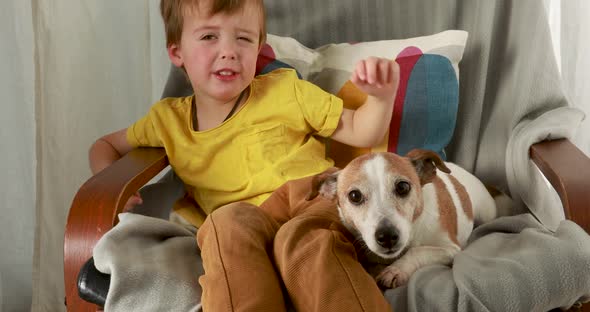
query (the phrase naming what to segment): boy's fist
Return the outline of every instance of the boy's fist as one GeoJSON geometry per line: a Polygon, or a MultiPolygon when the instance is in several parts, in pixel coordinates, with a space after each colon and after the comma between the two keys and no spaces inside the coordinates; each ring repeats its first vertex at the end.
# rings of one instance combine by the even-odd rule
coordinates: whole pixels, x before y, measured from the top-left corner
{"type": "Polygon", "coordinates": [[[352,83],[362,91],[371,96],[383,99],[390,99],[395,97],[399,83],[400,69],[398,64],[394,61],[383,58],[374,57],[370,57],[359,61],[356,66],[351,78],[352,83]]]}

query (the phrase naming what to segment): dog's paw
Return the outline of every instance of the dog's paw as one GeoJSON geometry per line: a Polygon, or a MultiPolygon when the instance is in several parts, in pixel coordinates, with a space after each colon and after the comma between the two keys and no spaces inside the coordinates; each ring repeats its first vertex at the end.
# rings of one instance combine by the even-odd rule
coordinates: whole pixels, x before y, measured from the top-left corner
{"type": "Polygon", "coordinates": [[[376,279],[379,285],[385,288],[394,288],[406,285],[409,279],[409,274],[408,274],[397,267],[393,266],[389,266],[382,270],[377,276],[376,279]]]}

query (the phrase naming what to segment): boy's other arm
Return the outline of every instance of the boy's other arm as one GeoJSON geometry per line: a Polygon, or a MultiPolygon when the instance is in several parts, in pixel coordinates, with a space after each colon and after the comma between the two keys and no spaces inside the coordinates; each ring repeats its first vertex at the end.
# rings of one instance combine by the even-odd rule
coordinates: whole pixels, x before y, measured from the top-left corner
{"type": "MultiPolygon", "coordinates": [[[[89,151],[89,161],[91,170],[93,174],[96,174],[132,150],[133,146],[128,143],[126,137],[126,133],[127,129],[125,128],[104,136],[95,141],[89,151]]],[[[124,207],[124,211],[127,211],[136,205],[144,203],[138,191],[136,193],[129,198],[124,207]]]]}
{"type": "Polygon", "coordinates": [[[94,142],[89,151],[89,162],[92,173],[95,174],[107,167],[134,148],[127,142],[126,135],[127,128],[105,135],[94,142]]]}
{"type": "Polygon", "coordinates": [[[368,95],[366,101],[356,110],[343,109],[338,126],[331,138],[342,143],[358,147],[371,147],[375,146],[381,142],[388,128],[392,115],[393,109],[393,105],[399,82],[399,65],[394,61],[381,58],[372,57],[365,60],[359,61],[352,75],[351,80],[359,89],[368,95]]]}

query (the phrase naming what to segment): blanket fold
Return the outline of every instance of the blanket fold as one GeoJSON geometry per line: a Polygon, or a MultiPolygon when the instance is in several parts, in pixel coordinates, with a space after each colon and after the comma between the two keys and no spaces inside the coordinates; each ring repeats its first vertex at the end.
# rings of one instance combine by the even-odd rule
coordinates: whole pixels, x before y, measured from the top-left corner
{"type": "Polygon", "coordinates": [[[385,292],[395,311],[548,311],[555,308],[568,308],[577,302],[590,301],[590,238],[586,232],[576,224],[567,220],[561,222],[554,233],[542,225],[530,214],[521,215],[500,218],[479,227],[471,235],[468,246],[456,256],[452,267],[440,266],[432,266],[421,269],[414,274],[406,287],[385,292]]]}
{"type": "MultiPolygon", "coordinates": [[[[590,300],[590,236],[576,224],[570,221],[562,221],[555,232],[550,231],[528,213],[516,216],[504,217],[478,227],[471,235],[468,246],[456,256],[452,267],[442,266],[428,266],[416,272],[407,286],[392,290],[387,290],[384,294],[396,312],[405,311],[545,311],[561,307],[567,308],[579,301],[585,302],[590,300]]],[[[99,241],[94,250],[95,264],[98,270],[111,275],[111,283],[105,307],[105,311],[201,311],[200,300],[201,289],[197,279],[203,272],[194,231],[164,220],[131,213],[119,214],[120,222],[99,241]]]]}
{"type": "Polygon", "coordinates": [[[105,311],[199,311],[201,289],[197,278],[203,274],[203,270],[194,232],[177,224],[162,219],[131,213],[121,213],[119,217],[120,222],[100,239],[93,251],[96,268],[103,273],[111,274],[111,282],[105,305],[105,311]]]}

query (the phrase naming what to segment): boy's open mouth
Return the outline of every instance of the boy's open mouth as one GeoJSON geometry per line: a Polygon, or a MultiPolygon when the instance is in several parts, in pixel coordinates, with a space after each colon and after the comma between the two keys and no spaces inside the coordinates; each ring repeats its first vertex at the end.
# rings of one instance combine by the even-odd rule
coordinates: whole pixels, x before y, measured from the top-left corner
{"type": "Polygon", "coordinates": [[[232,70],[227,69],[223,69],[215,72],[214,71],[215,76],[219,79],[225,80],[229,80],[233,79],[237,77],[239,73],[232,70]]]}
{"type": "Polygon", "coordinates": [[[218,71],[217,73],[218,75],[227,76],[235,74],[233,71],[223,70],[222,71],[218,71]]]}

